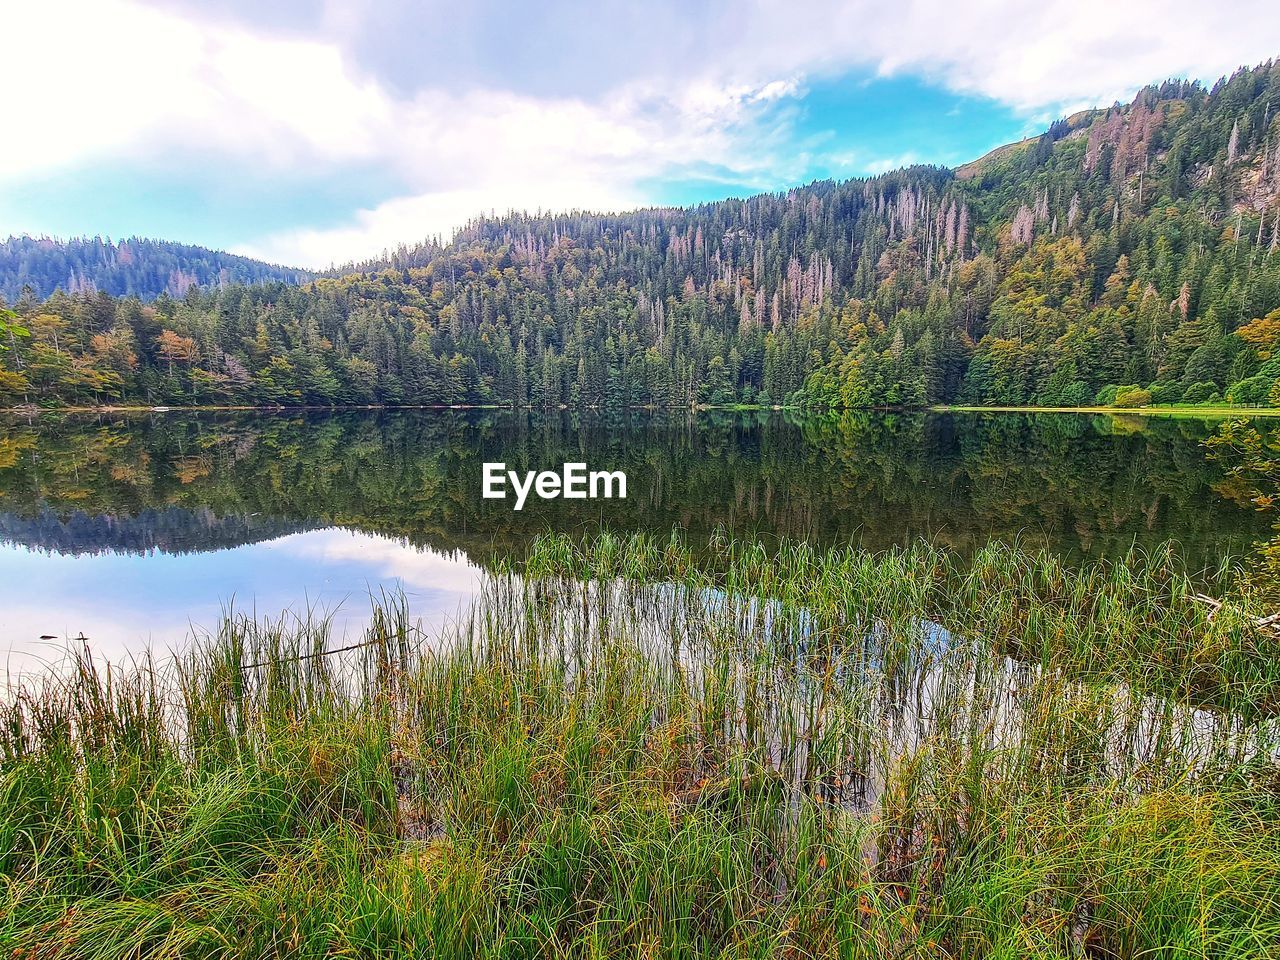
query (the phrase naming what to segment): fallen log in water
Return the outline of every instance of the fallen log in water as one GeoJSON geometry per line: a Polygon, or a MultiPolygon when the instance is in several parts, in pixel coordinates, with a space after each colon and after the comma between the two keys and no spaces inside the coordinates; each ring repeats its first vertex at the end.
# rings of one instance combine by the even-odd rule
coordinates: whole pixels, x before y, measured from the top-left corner
{"type": "MultiPolygon", "coordinates": [[[[1268,629],[1274,632],[1280,632],[1280,611],[1260,618],[1252,618],[1253,625],[1260,629],[1268,629]]],[[[1209,616],[1209,620],[1220,610],[1224,607],[1224,602],[1202,594],[1193,594],[1192,597],[1197,601],[1205,604],[1213,608],[1213,612],[1209,616]]]]}

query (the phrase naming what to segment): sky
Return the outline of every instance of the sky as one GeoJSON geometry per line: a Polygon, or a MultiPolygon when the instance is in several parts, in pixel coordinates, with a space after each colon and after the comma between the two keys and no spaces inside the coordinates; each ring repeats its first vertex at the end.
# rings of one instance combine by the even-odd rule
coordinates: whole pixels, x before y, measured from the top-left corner
{"type": "Polygon", "coordinates": [[[0,234],[143,236],[197,243],[299,267],[323,268],[451,232],[475,215],[511,210],[615,210],[743,196],[827,178],[860,177],[915,163],[959,164],[1042,129],[1056,116],[1129,98],[1143,85],[1170,77],[1215,78],[1280,55],[1280,23],[1271,0],[1017,0],[898,0],[894,2],[791,0],[500,3],[478,0],[43,0],[0,4],[6,78],[0,158],[0,234]]]}

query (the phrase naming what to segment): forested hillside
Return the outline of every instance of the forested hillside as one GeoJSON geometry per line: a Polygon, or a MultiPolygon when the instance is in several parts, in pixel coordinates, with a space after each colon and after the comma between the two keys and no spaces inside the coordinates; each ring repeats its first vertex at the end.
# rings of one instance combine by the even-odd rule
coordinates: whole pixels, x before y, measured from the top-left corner
{"type": "Polygon", "coordinates": [[[1060,119],[1038,138],[1003,148],[956,171],[920,166],[879,176],[691,207],[617,214],[514,215],[473,222],[447,245],[410,248],[353,273],[294,284],[191,286],[182,297],[163,295],[150,304],[92,292],[18,297],[7,325],[0,389],[8,402],[320,403],[500,403],[586,406],[790,401],[833,407],[963,402],[1013,404],[1280,402],[1280,64],[1269,63],[1219,82],[1212,90],[1178,80],[1144,89],[1130,104],[1060,119]]]}
{"type": "Polygon", "coordinates": [[[311,278],[310,273],[196,246],[134,237],[116,242],[99,237],[62,240],[22,236],[0,241],[0,294],[12,304],[28,287],[32,296],[45,298],[58,289],[72,294],[103,292],[119,297],[134,296],[148,301],[163,293],[180,298],[193,286],[256,283],[277,280],[299,284],[311,278]]]}

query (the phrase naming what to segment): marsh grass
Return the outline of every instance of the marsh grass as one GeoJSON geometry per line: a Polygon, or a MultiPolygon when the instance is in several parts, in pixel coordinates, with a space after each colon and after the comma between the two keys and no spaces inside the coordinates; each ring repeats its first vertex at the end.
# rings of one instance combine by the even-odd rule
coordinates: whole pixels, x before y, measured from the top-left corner
{"type": "Polygon", "coordinates": [[[315,618],[261,622],[233,615],[170,666],[146,660],[109,672],[78,651],[65,668],[14,691],[0,716],[0,942],[16,957],[1009,957],[1269,957],[1280,943],[1280,736],[1276,722],[1280,651],[1243,598],[1210,615],[1168,552],[1072,570],[1050,557],[994,544],[970,563],[926,544],[877,554],[718,539],[696,558],[681,541],[602,535],[584,544],[553,536],[537,541],[523,567],[489,575],[469,617],[443,637],[423,637],[396,598],[379,598],[365,646],[335,654],[327,623],[315,618]]]}

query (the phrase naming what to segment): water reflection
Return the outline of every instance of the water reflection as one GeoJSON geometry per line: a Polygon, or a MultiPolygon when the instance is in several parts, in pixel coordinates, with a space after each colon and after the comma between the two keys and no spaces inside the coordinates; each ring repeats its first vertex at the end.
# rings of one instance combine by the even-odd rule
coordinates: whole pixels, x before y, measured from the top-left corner
{"type": "Polygon", "coordinates": [[[1248,551],[1270,531],[1223,465],[1207,460],[1202,442],[1213,426],[1202,421],[1060,415],[862,415],[821,421],[781,413],[598,417],[564,414],[534,417],[506,412],[393,412],[350,414],[177,413],[123,417],[48,417],[0,424],[0,647],[39,656],[38,637],[88,635],[102,652],[179,642],[191,624],[210,628],[229,601],[267,613],[310,605],[334,611],[336,633],[363,622],[369,590],[404,588],[414,614],[431,618],[453,613],[472,588],[476,569],[519,554],[541,530],[588,532],[603,526],[664,536],[678,526],[694,546],[722,526],[740,534],[804,539],[820,544],[855,542],[876,549],[926,536],[968,553],[996,537],[1051,548],[1073,559],[1114,555],[1173,538],[1193,570],[1248,551]],[[523,511],[480,497],[482,463],[499,460],[518,470],[553,468],[572,460],[629,474],[627,501],[529,501],[523,511]]]}
{"type": "Polygon", "coordinates": [[[61,657],[68,637],[87,636],[95,653],[112,662],[147,647],[164,652],[194,632],[212,631],[226,610],[275,616],[288,609],[302,615],[309,610],[331,617],[335,637],[355,635],[368,621],[371,592],[402,591],[412,611],[429,626],[439,626],[459,615],[473,596],[479,571],[461,552],[442,553],[376,535],[331,528],[287,535],[252,545],[209,552],[187,552],[156,562],[157,556],[116,550],[83,554],[39,552],[11,543],[0,548],[0,646],[11,672],[25,672],[61,657]]]}

